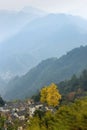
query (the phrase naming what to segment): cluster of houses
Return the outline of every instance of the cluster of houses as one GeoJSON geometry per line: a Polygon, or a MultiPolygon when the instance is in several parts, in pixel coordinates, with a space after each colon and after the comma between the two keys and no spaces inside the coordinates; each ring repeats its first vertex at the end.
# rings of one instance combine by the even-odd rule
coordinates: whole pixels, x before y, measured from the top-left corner
{"type": "Polygon", "coordinates": [[[10,123],[12,124],[15,119],[18,119],[20,122],[20,127],[19,125],[18,130],[24,130],[24,126],[22,125],[26,124],[23,122],[27,122],[25,121],[29,122],[29,117],[33,117],[34,114],[36,110],[46,111],[50,109],[52,112],[53,110],[52,108],[48,108],[48,107],[40,103],[36,103],[32,100],[31,100],[26,101],[28,102],[24,101],[10,102],[6,103],[4,107],[0,107],[0,116],[6,115],[4,116],[7,117],[5,122],[3,130],[7,130],[7,124],[10,123]]]}

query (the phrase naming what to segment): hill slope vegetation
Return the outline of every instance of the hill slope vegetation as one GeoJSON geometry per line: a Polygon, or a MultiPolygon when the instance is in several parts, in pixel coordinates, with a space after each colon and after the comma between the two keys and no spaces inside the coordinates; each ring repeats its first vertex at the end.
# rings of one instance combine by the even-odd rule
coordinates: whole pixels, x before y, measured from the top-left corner
{"type": "Polygon", "coordinates": [[[87,62],[86,58],[87,54],[87,46],[83,47],[82,45],[80,48],[73,49],[73,50],[69,52],[65,55],[58,59],[57,58],[53,58],[42,61],[41,63],[34,68],[30,70],[27,74],[21,77],[16,77],[8,83],[7,87],[7,91],[5,97],[9,99],[20,98],[24,98],[28,96],[32,96],[35,93],[42,87],[46,85],[48,85],[53,82],[56,83],[60,83],[58,82],[62,81],[66,79],[69,79],[73,74],[77,74],[78,76],[86,67],[87,69],[87,62]]]}

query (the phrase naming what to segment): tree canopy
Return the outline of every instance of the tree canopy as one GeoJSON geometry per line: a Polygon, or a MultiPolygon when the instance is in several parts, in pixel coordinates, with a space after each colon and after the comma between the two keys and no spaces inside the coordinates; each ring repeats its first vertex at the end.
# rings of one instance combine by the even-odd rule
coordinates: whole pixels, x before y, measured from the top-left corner
{"type": "Polygon", "coordinates": [[[53,83],[48,86],[44,87],[41,89],[41,94],[40,92],[41,97],[40,101],[43,103],[46,103],[50,106],[54,106],[54,107],[58,105],[59,103],[60,98],[61,100],[61,95],[58,90],[56,85],[53,83]]]}
{"type": "Polygon", "coordinates": [[[2,106],[6,103],[5,102],[0,95],[0,106],[2,106]]]}

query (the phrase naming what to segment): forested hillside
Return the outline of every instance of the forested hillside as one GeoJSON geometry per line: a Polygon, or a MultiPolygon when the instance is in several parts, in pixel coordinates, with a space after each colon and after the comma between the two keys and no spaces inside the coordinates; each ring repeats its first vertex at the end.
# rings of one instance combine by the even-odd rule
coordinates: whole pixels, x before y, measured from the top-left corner
{"type": "MultiPolygon", "coordinates": [[[[62,82],[57,83],[57,88],[61,94],[62,95],[62,99],[61,104],[63,100],[63,103],[67,103],[72,102],[76,99],[79,98],[83,98],[81,97],[87,96],[87,69],[83,71],[82,72],[80,76],[76,76],[75,74],[68,80],[60,81],[62,82]]],[[[33,99],[36,101],[39,101],[40,99],[40,91],[38,91],[38,94],[33,95],[32,98],[33,99]]]]}
{"type": "Polygon", "coordinates": [[[38,65],[34,68],[30,70],[27,74],[21,77],[16,77],[8,83],[7,87],[7,91],[5,97],[5,98],[9,99],[20,98],[30,97],[40,89],[40,88],[53,82],[56,83],[60,83],[58,82],[62,81],[66,79],[69,79],[73,74],[80,75],[81,72],[86,68],[87,68],[87,62],[86,58],[87,54],[87,46],[83,47],[82,45],[80,48],[73,49],[73,50],[69,52],[65,55],[58,59],[56,58],[48,59],[44,61],[43,61],[38,65]]]}

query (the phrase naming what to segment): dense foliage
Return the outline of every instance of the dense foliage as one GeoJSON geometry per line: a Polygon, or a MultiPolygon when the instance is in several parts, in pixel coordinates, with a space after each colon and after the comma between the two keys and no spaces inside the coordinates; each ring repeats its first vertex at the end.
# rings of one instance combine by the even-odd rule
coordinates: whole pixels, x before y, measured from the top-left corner
{"type": "Polygon", "coordinates": [[[29,124],[27,126],[27,130],[87,130],[87,109],[86,111],[87,107],[87,97],[79,100],[76,100],[75,103],[70,104],[61,106],[56,112],[56,113],[53,114],[52,112],[48,111],[44,114],[44,117],[43,115],[41,119],[41,115],[40,118],[38,114],[36,115],[32,118],[30,120],[29,124]]]}
{"type": "Polygon", "coordinates": [[[59,87],[58,88],[60,92],[63,96],[67,98],[68,102],[70,99],[72,101],[76,98],[81,98],[79,97],[87,96],[87,70],[84,70],[80,76],[78,77],[75,75],[74,74],[70,80],[66,80],[59,83],[58,85],[59,87]]]}
{"type": "Polygon", "coordinates": [[[5,102],[0,95],[0,106],[2,106],[6,103],[5,102]]]}
{"type": "Polygon", "coordinates": [[[58,105],[59,103],[60,98],[61,100],[61,96],[58,90],[56,85],[53,83],[51,85],[44,87],[41,89],[41,99],[40,99],[42,103],[45,103],[49,105],[50,106],[54,106],[54,107],[58,105]]]}
{"type": "MultiPolygon", "coordinates": [[[[57,84],[59,91],[62,95],[62,99],[64,103],[65,99],[67,101],[73,101],[77,98],[84,97],[82,96],[87,96],[87,70],[84,70],[81,74],[81,75],[77,77],[75,74],[71,77],[71,79],[63,81],[57,84]]],[[[39,93],[31,97],[36,101],[39,101],[40,99],[40,93],[38,92],[39,93]]]]}
{"type": "Polygon", "coordinates": [[[71,79],[69,80],[64,81],[59,83],[58,86],[59,89],[62,95],[62,101],[56,112],[47,111],[47,112],[43,114],[42,112],[42,117],[40,111],[36,116],[36,113],[34,117],[30,119],[30,122],[27,127],[28,127],[27,130],[87,130],[87,109],[87,90],[87,70],[84,70],[80,76],[73,75],[71,79]],[[35,126],[36,123],[36,128],[35,126]]]}

